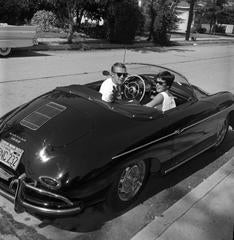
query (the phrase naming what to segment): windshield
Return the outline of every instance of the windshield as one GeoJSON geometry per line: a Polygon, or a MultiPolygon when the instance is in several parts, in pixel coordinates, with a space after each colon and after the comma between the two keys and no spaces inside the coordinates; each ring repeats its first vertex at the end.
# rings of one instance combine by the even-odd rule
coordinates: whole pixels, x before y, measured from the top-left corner
{"type": "Polygon", "coordinates": [[[166,71],[165,70],[169,71],[175,75],[175,79],[174,82],[176,82],[180,84],[181,85],[185,85],[190,86],[190,84],[186,78],[183,75],[176,72],[170,69],[163,67],[155,65],[138,63],[126,63],[127,70],[129,75],[133,75],[138,74],[136,75],[153,74],[157,74],[162,71],[166,71]]]}

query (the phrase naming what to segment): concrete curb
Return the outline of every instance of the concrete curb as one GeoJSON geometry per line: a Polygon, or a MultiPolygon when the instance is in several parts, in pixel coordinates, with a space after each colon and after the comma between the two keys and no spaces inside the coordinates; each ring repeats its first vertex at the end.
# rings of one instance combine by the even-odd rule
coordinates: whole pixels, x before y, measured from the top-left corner
{"type": "Polygon", "coordinates": [[[155,240],[161,237],[161,235],[165,233],[168,229],[170,227],[177,221],[181,218],[196,205],[200,201],[208,195],[208,194],[231,174],[234,172],[234,156],[224,165],[217,171],[194,189],[171,207],[165,211],[162,217],[158,217],[145,227],[133,237],[132,236],[131,240],[155,240]]]}

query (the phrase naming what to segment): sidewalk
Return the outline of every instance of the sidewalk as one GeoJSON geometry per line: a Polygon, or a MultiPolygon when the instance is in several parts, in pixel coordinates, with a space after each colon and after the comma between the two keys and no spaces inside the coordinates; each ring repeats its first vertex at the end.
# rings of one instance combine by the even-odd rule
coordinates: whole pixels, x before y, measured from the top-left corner
{"type": "MultiPolygon", "coordinates": [[[[83,50],[106,49],[118,49],[127,48],[132,49],[136,48],[155,47],[160,47],[159,45],[155,45],[154,43],[146,41],[137,41],[132,44],[118,44],[110,43],[104,40],[97,40],[75,41],[71,44],[68,44],[66,39],[62,38],[38,38],[38,45],[26,48],[26,49],[31,50],[39,51],[48,50],[83,50]]],[[[234,37],[216,36],[218,37],[197,38],[197,41],[185,41],[184,37],[171,38],[171,42],[172,46],[196,45],[205,44],[209,44],[230,43],[234,43],[234,37]]]]}
{"type": "Polygon", "coordinates": [[[170,208],[164,212],[163,216],[158,217],[149,224],[134,236],[131,240],[209,240],[234,240],[234,157],[221,168],[170,208]]]}

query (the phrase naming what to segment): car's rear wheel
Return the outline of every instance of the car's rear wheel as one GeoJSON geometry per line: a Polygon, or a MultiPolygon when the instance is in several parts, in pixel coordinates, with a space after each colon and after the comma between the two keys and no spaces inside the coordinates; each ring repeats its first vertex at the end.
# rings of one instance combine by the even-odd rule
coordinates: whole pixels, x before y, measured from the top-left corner
{"type": "Polygon", "coordinates": [[[224,140],[226,135],[228,131],[229,126],[228,119],[225,119],[223,123],[217,133],[217,140],[215,145],[213,146],[216,148],[220,146],[224,140]]]}
{"type": "Polygon", "coordinates": [[[144,187],[148,176],[149,170],[149,165],[148,161],[141,160],[139,161],[135,161],[121,169],[117,175],[107,194],[107,204],[111,209],[116,211],[120,211],[129,207],[136,199],[144,187]]]}
{"type": "Polygon", "coordinates": [[[11,52],[11,48],[0,48],[0,56],[5,57],[7,57],[11,52]]]}

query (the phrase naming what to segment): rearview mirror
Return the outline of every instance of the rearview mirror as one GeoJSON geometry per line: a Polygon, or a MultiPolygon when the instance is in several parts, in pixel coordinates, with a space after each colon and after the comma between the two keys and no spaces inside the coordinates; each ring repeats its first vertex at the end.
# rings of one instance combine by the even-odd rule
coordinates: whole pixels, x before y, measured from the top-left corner
{"type": "Polygon", "coordinates": [[[110,76],[110,72],[106,70],[105,70],[101,72],[103,73],[102,74],[105,76],[110,76]]]}

